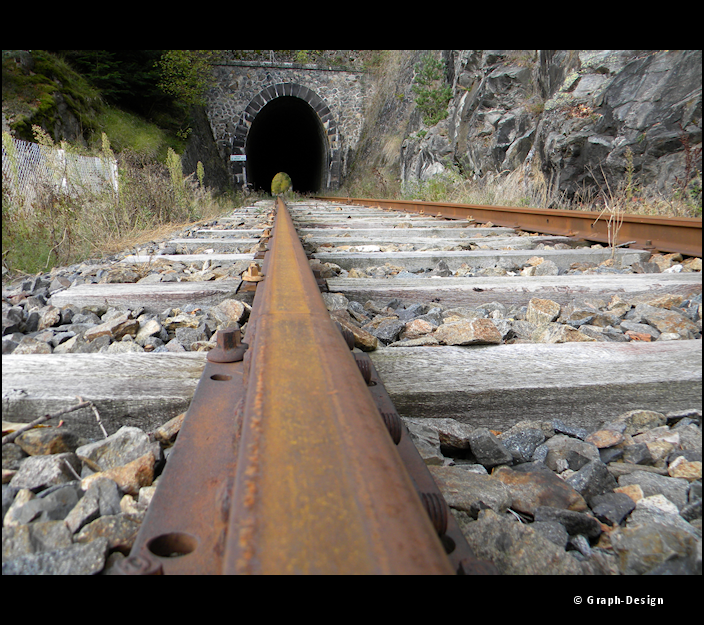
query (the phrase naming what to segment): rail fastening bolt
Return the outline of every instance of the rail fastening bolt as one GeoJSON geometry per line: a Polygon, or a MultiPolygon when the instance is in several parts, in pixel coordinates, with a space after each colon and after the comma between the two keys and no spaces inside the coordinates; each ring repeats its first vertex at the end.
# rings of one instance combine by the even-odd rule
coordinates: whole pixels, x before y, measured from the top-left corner
{"type": "Polygon", "coordinates": [[[211,362],[222,363],[237,362],[242,360],[244,353],[249,345],[241,342],[241,334],[239,324],[232,327],[218,330],[216,337],[217,347],[208,352],[207,360],[211,362]]]}

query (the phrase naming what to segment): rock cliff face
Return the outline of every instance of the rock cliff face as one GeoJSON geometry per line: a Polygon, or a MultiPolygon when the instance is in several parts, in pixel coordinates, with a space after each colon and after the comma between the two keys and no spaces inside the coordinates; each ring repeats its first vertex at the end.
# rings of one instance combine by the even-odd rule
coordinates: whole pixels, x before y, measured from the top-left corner
{"type": "Polygon", "coordinates": [[[205,177],[204,184],[209,188],[219,193],[224,192],[232,187],[231,176],[226,164],[218,150],[204,107],[194,106],[191,110],[191,126],[193,130],[190,135],[184,152],[182,156],[182,166],[184,174],[188,175],[196,172],[199,160],[203,164],[205,177]]]}
{"type": "Polygon", "coordinates": [[[399,160],[402,181],[426,180],[450,167],[476,179],[522,168],[528,178],[541,175],[551,186],[553,194],[573,198],[575,194],[598,191],[607,181],[612,189],[625,179],[628,164],[627,151],[631,152],[634,183],[651,193],[669,194],[677,184],[701,169],[702,125],[702,50],[668,51],[565,51],[453,50],[434,53],[445,60],[445,81],[452,85],[453,95],[448,107],[448,117],[431,128],[422,128],[420,118],[401,100],[395,108],[408,110],[399,160]]]}

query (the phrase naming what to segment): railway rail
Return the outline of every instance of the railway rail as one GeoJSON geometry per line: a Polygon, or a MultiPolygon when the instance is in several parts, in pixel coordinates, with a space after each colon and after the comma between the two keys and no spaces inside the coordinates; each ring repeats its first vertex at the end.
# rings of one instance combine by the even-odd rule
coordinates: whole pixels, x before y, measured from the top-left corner
{"type": "MultiPolygon", "coordinates": [[[[490,266],[507,257],[519,265],[539,254],[558,263],[588,262],[611,253],[575,245],[573,240],[605,241],[605,224],[588,217],[563,215],[564,211],[531,211],[511,209],[329,198],[287,207],[278,199],[262,229],[231,228],[197,233],[212,248],[205,255],[179,254],[163,257],[201,263],[236,257],[251,264],[240,280],[150,285],[147,292],[132,284],[80,285],[56,294],[54,304],[104,302],[117,306],[161,307],[191,300],[208,305],[236,295],[255,294],[243,337],[238,326],[218,330],[216,349],[182,360],[200,373],[183,426],[122,572],[130,574],[429,574],[496,574],[494,563],[475,557],[401,417],[448,417],[500,430],[540,413],[593,426],[614,408],[608,386],[615,371],[625,370],[624,378],[612,381],[621,406],[648,400],[664,411],[702,403],[694,372],[684,381],[647,374],[645,384],[633,384],[632,363],[658,359],[653,368],[688,368],[701,359],[701,342],[690,341],[622,344],[500,345],[498,350],[401,346],[368,352],[354,325],[333,314],[320,291],[358,299],[394,299],[409,304],[419,298],[455,306],[486,303],[525,304],[532,298],[549,297],[567,306],[576,294],[586,297],[701,292],[701,274],[640,274],[599,280],[597,276],[557,275],[516,283],[497,277],[450,277],[433,280],[326,278],[319,271],[326,263],[347,273],[383,263],[430,267],[441,261],[453,272],[470,258],[490,266]],[[595,377],[587,390],[581,382],[572,390],[547,388],[544,380],[577,366],[566,361],[590,350],[605,371],[595,373],[592,359],[577,374],[595,377]],[[444,243],[461,242],[459,251],[380,251],[381,237],[412,247],[410,233],[444,243]],[[500,387],[508,364],[523,358],[542,380],[500,387]],[[485,238],[481,228],[469,228],[467,218],[500,226],[485,238]],[[231,255],[227,246],[242,241],[256,252],[231,255]],[[517,241],[516,229],[547,235],[517,241]],[[456,370],[470,372],[471,382],[456,383],[456,370]],[[351,209],[349,202],[388,210],[351,209]],[[538,253],[533,247],[537,241],[548,245],[538,253]],[[397,209],[421,215],[399,217],[397,209]]],[[[656,250],[701,256],[701,223],[688,220],[669,220],[664,237],[657,218],[645,218],[622,230],[616,244],[632,242],[612,251],[617,263],[645,262],[656,250]]],[[[64,405],[71,389],[52,404],[46,397],[47,363],[60,355],[3,357],[3,401],[6,386],[25,394],[8,409],[22,421],[64,405]],[[30,373],[11,376],[26,364],[30,373]]],[[[111,375],[117,361],[68,382],[70,354],[55,368],[64,385],[74,382],[86,400],[85,379],[111,375]]],[[[121,400],[133,414],[138,410],[139,392],[121,400]]],[[[185,248],[205,242],[195,237],[173,243],[185,248]]],[[[150,260],[134,256],[124,260],[127,265],[150,260]]]]}
{"type": "Polygon", "coordinates": [[[438,534],[455,550],[462,539],[421,460],[414,465],[421,471],[411,479],[396,452],[385,418],[401,443],[403,425],[387,399],[382,413],[366,384],[377,384],[370,361],[356,361],[346,340],[331,320],[286,207],[279,198],[262,265],[263,281],[258,285],[247,332],[247,346],[239,342],[238,329],[220,336],[222,346],[211,352],[188,415],[178,456],[171,461],[124,570],[142,573],[156,568],[165,573],[392,574],[450,573],[473,566],[467,549],[452,569],[438,534]],[[191,428],[212,437],[214,429],[220,452],[191,440],[191,428]],[[155,554],[179,552],[190,556],[155,563],[155,554]],[[183,499],[195,488],[200,502],[184,507],[183,499]],[[192,466],[210,466],[210,475],[193,475],[192,466]],[[423,507],[424,500],[435,521],[435,528],[423,507]],[[223,462],[211,462],[215,452],[223,462]],[[183,488],[186,478],[193,488],[183,488]],[[419,482],[427,489],[417,491],[419,482]]]}
{"type": "Polygon", "coordinates": [[[616,245],[629,245],[642,250],[672,252],[702,257],[702,219],[625,214],[618,218],[618,227],[606,216],[591,212],[577,211],[455,204],[440,202],[423,202],[411,200],[396,200],[361,198],[347,199],[319,196],[320,200],[341,201],[350,204],[373,206],[436,216],[448,219],[462,219],[473,218],[480,222],[487,222],[520,230],[572,237],[603,243],[612,243],[616,245]]]}

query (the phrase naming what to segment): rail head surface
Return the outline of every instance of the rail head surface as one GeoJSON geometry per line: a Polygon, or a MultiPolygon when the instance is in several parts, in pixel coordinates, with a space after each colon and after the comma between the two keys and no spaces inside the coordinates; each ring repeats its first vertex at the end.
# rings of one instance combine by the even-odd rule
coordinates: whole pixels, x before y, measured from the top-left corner
{"type": "Polygon", "coordinates": [[[702,257],[702,220],[697,218],[683,218],[625,214],[619,218],[618,229],[614,222],[609,220],[609,215],[594,212],[459,204],[413,200],[396,200],[365,198],[347,198],[319,196],[315,199],[345,203],[380,207],[453,219],[466,219],[471,217],[478,222],[491,222],[495,225],[555,235],[575,237],[607,244],[613,238],[616,245],[630,244],[636,248],[652,251],[670,252],[702,257]]]}
{"type": "Polygon", "coordinates": [[[378,573],[453,573],[446,554],[396,450],[346,342],[330,318],[285,204],[279,199],[273,234],[264,266],[264,281],[259,285],[248,332],[249,349],[244,364],[247,387],[241,440],[224,565],[225,573],[325,574],[378,573]]]}

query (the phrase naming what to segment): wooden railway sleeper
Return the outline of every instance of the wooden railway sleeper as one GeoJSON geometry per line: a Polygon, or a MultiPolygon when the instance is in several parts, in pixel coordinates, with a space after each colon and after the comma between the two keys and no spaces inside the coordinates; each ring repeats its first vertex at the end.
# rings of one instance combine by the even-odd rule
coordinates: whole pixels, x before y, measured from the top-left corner
{"type": "MultiPolygon", "coordinates": [[[[608,244],[612,243],[611,223],[595,212],[463,204],[456,204],[444,202],[426,202],[418,200],[398,200],[363,198],[348,198],[346,203],[424,214],[437,214],[447,219],[463,220],[469,218],[480,223],[490,222],[496,225],[532,232],[573,237],[608,244]]],[[[678,253],[698,257],[702,257],[702,219],[696,218],[624,214],[616,235],[616,245],[628,242],[636,248],[653,252],[678,253]]],[[[315,199],[340,202],[340,198],[318,195],[315,199]]]]}

